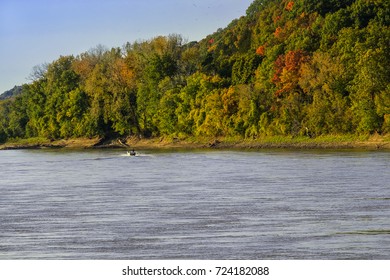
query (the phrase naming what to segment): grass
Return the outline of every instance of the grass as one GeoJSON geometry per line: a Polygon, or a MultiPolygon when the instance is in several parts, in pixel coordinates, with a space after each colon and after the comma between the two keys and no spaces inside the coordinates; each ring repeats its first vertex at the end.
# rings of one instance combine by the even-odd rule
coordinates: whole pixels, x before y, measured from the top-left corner
{"type": "Polygon", "coordinates": [[[16,138],[8,140],[5,144],[6,145],[25,146],[36,146],[43,145],[51,142],[50,141],[50,140],[46,138],[38,137],[34,137],[32,138],[28,138],[24,139],[20,138],[16,138]]]}
{"type": "Polygon", "coordinates": [[[341,135],[323,135],[318,137],[312,138],[305,136],[264,136],[254,139],[227,138],[220,141],[224,142],[228,147],[229,145],[246,148],[320,148],[367,148],[371,149],[386,148],[390,148],[390,136],[388,135],[383,136],[377,135],[360,135],[345,134],[341,135]]]}
{"type": "Polygon", "coordinates": [[[60,147],[81,148],[90,148],[94,146],[98,142],[98,138],[94,138],[90,139],[86,138],[80,138],[70,139],[56,140],[54,141],[46,138],[38,137],[31,138],[25,138],[27,139],[17,138],[8,140],[7,142],[0,145],[0,150],[5,149],[20,149],[48,147],[60,147]]]}

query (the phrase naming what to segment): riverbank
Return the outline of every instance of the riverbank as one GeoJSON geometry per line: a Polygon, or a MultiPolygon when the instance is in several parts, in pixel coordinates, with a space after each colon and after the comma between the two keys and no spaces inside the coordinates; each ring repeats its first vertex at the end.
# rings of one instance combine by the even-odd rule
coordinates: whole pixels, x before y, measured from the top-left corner
{"type": "Polygon", "coordinates": [[[187,149],[200,149],[204,148],[219,149],[248,149],[252,150],[269,149],[275,149],[279,148],[284,149],[362,149],[373,150],[390,149],[390,135],[384,136],[376,135],[360,137],[345,135],[338,136],[323,136],[315,138],[301,137],[275,136],[256,139],[221,138],[216,139],[204,138],[179,140],[177,139],[167,139],[163,138],[159,139],[129,139],[126,143],[131,147],[139,149],[149,149],[147,148],[166,149],[178,148],[187,149]]]}
{"type": "Polygon", "coordinates": [[[105,140],[97,137],[93,138],[82,138],[52,141],[47,139],[39,138],[24,139],[12,141],[0,145],[0,150],[13,149],[29,149],[52,148],[86,149],[103,148],[166,149],[201,149],[205,148],[218,149],[252,149],[250,150],[273,148],[310,149],[367,149],[371,150],[386,149],[390,149],[390,135],[353,136],[349,135],[328,135],[314,138],[302,137],[278,136],[272,136],[255,139],[225,138],[192,138],[182,139],[161,137],[161,138],[142,139],[135,137],[130,137],[126,139],[115,139],[105,140]]]}

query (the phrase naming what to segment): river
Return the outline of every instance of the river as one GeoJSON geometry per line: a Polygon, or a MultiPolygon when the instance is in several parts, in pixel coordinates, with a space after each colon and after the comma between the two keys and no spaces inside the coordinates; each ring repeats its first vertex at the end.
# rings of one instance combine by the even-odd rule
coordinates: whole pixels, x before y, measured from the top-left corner
{"type": "Polygon", "coordinates": [[[368,151],[268,150],[252,152],[244,151],[142,151],[135,157],[128,157],[124,150],[78,150],[45,149],[0,151],[0,259],[191,259],[390,259],[390,151],[368,151]]]}

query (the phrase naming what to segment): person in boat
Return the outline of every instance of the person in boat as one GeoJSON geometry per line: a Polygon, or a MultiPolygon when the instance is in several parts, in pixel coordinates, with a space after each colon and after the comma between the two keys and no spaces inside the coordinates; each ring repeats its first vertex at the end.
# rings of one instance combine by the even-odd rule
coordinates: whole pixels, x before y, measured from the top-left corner
{"type": "Polygon", "coordinates": [[[135,156],[136,154],[135,150],[133,148],[130,152],[126,152],[129,153],[127,154],[131,156],[135,156]]]}

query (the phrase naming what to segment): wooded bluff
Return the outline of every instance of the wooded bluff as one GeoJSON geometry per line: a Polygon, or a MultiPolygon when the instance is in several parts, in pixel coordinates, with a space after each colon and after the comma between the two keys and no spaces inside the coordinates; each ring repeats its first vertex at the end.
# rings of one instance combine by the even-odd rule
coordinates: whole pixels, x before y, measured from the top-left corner
{"type": "Polygon", "coordinates": [[[179,34],[128,43],[122,48],[105,49],[102,45],[76,56],[62,56],[52,63],[33,68],[33,82],[23,86],[22,94],[0,102],[0,142],[18,138],[43,137],[49,139],[84,137],[124,137],[133,135],[145,137],[167,136],[180,138],[191,137],[230,137],[253,138],[272,135],[307,136],[312,137],[329,134],[385,134],[390,132],[390,2],[386,0],[255,0],[248,9],[245,16],[232,21],[226,28],[220,29],[199,42],[185,42],[179,34]]]}

